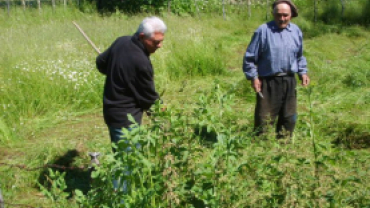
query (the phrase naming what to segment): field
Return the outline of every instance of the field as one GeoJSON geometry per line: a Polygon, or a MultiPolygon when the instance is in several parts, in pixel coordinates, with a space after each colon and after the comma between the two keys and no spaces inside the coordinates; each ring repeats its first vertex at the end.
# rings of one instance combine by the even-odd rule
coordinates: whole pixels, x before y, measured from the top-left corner
{"type": "Polygon", "coordinates": [[[370,144],[370,59],[369,30],[359,26],[315,25],[302,17],[292,20],[304,30],[304,54],[308,61],[312,83],[308,88],[298,87],[299,116],[295,134],[291,140],[275,140],[273,136],[253,138],[253,117],[255,96],[241,69],[243,55],[255,29],[264,22],[264,13],[249,18],[240,14],[229,15],[225,21],[221,15],[203,15],[199,17],[166,15],[162,17],[168,26],[164,47],[151,56],[155,74],[157,92],[164,92],[162,97],[167,108],[165,112],[160,112],[161,104],[154,106],[155,116],[144,118],[144,125],[130,133],[129,137],[144,144],[144,151],[135,150],[127,157],[113,158],[108,133],[101,114],[104,77],[95,68],[96,54],[71,22],[76,21],[102,51],[106,49],[118,36],[134,34],[144,15],[128,16],[119,13],[103,17],[97,14],[83,14],[76,10],[58,10],[53,12],[45,9],[42,14],[33,11],[19,12],[9,17],[5,14],[1,14],[0,40],[2,45],[0,53],[0,107],[2,113],[0,119],[0,189],[7,207],[118,207],[122,198],[132,207],[366,207],[370,207],[370,156],[369,152],[370,144]],[[132,167],[132,192],[127,196],[120,193],[113,194],[110,182],[112,175],[122,173],[128,162],[132,167]],[[94,179],[90,186],[88,165],[90,160],[87,152],[100,152],[101,165],[93,175],[94,179]]]}

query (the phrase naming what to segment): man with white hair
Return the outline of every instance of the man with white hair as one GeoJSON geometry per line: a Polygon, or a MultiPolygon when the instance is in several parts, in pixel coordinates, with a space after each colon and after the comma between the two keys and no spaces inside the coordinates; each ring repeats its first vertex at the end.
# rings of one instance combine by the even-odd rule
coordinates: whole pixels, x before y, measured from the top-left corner
{"type": "MultiPolygon", "coordinates": [[[[103,98],[103,112],[105,123],[107,124],[110,134],[111,142],[116,143],[121,140],[124,140],[122,128],[130,129],[132,123],[128,118],[129,113],[133,117],[136,123],[141,124],[143,112],[149,109],[159,97],[158,93],[156,92],[153,78],[154,73],[149,56],[162,46],[164,35],[167,29],[165,23],[157,17],[148,17],[143,20],[139,26],[136,33],[131,36],[125,36],[117,38],[110,47],[96,58],[96,62],[97,68],[102,74],[106,75],[103,98]]],[[[114,153],[117,150],[113,149],[114,153]]]]}
{"type": "Polygon", "coordinates": [[[103,98],[103,109],[104,119],[109,129],[112,142],[118,142],[122,133],[122,128],[129,128],[132,123],[128,119],[128,114],[131,114],[137,123],[141,124],[143,112],[149,109],[159,97],[155,89],[153,77],[154,73],[149,55],[162,47],[162,45],[167,28],[163,21],[157,17],[148,17],[143,20],[139,26],[136,33],[132,36],[125,36],[117,38],[110,47],[96,58],[96,64],[99,71],[106,76],[103,98]]]}
{"type": "Polygon", "coordinates": [[[266,128],[274,124],[276,117],[278,117],[276,129],[277,137],[280,138],[286,135],[292,136],[297,118],[297,110],[296,83],[295,74],[298,74],[303,86],[307,86],[310,81],[307,71],[307,64],[306,59],[303,55],[303,38],[302,33],[298,26],[290,22],[291,18],[298,16],[298,10],[291,0],[275,0],[272,5],[274,20],[260,26],[255,32],[245,54],[243,62],[243,70],[247,79],[251,80],[251,84],[256,93],[256,97],[257,101],[255,111],[255,122],[254,126],[256,134],[259,135],[266,132],[266,128]]]}

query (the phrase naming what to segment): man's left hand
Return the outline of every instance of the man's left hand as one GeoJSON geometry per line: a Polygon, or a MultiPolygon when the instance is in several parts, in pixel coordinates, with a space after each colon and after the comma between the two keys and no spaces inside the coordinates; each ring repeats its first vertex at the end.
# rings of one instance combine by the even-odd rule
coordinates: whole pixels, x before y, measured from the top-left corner
{"type": "Polygon", "coordinates": [[[302,86],[304,86],[304,87],[309,85],[310,81],[310,79],[308,75],[307,74],[303,74],[301,77],[302,82],[302,86]]]}

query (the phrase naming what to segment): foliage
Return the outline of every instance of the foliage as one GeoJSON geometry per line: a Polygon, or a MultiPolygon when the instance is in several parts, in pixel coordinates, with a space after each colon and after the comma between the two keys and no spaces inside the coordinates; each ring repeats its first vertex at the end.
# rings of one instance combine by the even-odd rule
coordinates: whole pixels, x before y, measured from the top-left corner
{"type": "MultiPolygon", "coordinates": [[[[344,163],[351,162],[342,157],[343,152],[330,148],[330,144],[324,141],[318,141],[315,137],[316,131],[312,123],[307,123],[310,127],[310,133],[312,148],[312,155],[300,155],[273,139],[273,135],[266,141],[254,141],[241,136],[236,125],[232,125],[224,114],[232,109],[234,95],[229,92],[225,92],[216,81],[213,90],[200,95],[196,107],[189,114],[170,108],[163,113],[161,104],[157,103],[154,107],[154,113],[151,124],[147,127],[137,126],[131,131],[126,131],[127,139],[133,143],[141,143],[141,148],[122,142],[118,146],[121,152],[111,155],[107,155],[102,166],[97,168],[93,175],[94,183],[91,191],[86,196],[79,192],[77,200],[82,207],[123,207],[247,207],[259,205],[263,207],[288,207],[293,206],[302,207],[309,206],[318,207],[343,206],[356,203],[361,207],[368,205],[370,199],[364,193],[353,196],[347,201],[342,201],[346,191],[353,191],[365,178],[359,176],[341,177],[335,166],[334,162],[340,160],[344,163]],[[110,182],[113,177],[121,177],[129,182],[130,186],[128,194],[119,191],[115,192],[110,182]],[[130,146],[132,150],[127,154],[123,151],[130,146]],[[262,148],[261,151],[255,151],[247,153],[254,148],[262,148]],[[128,168],[132,174],[127,174],[128,168]],[[332,153],[328,154],[329,148],[332,153]]],[[[306,93],[311,97],[312,89],[307,89],[306,93]]],[[[314,116],[315,112],[311,111],[310,118],[314,116]]]]}
{"type": "MultiPolygon", "coordinates": [[[[95,69],[94,60],[96,55],[70,22],[75,19],[100,49],[107,48],[117,36],[133,34],[144,15],[130,16],[117,12],[110,17],[102,17],[97,14],[84,14],[76,10],[59,8],[54,11],[44,6],[41,12],[29,10],[12,10],[11,16],[0,16],[3,25],[0,29],[3,50],[0,51],[0,107],[2,112],[0,132],[10,136],[0,139],[0,163],[25,164],[28,168],[56,162],[56,158],[72,150],[78,150],[80,154],[71,161],[72,166],[86,163],[88,151],[95,150],[103,153],[102,164],[95,173],[91,191],[87,192],[86,172],[68,171],[55,177],[49,177],[49,184],[41,183],[45,189],[41,191],[46,197],[41,199],[39,187],[34,183],[44,172],[0,166],[0,181],[5,201],[39,207],[73,207],[98,205],[100,199],[107,207],[118,206],[122,198],[133,206],[148,202],[147,207],[253,207],[369,207],[369,153],[369,103],[370,99],[368,65],[370,58],[367,29],[360,26],[327,25],[321,22],[315,24],[303,15],[293,21],[304,29],[305,44],[304,53],[308,61],[312,85],[312,90],[297,86],[299,117],[294,137],[290,140],[275,140],[273,135],[267,135],[266,141],[253,138],[253,114],[255,95],[241,71],[241,60],[255,28],[264,22],[265,7],[261,6],[258,14],[249,19],[236,12],[225,20],[217,15],[189,17],[169,15],[162,17],[169,27],[163,48],[151,56],[158,92],[166,90],[162,98],[168,106],[167,112],[160,111],[161,105],[155,105],[156,115],[150,119],[144,117],[144,124],[128,135],[133,140],[144,142],[144,151],[136,148],[129,157],[109,154],[111,150],[107,130],[101,115],[101,98],[104,79],[95,69]],[[114,193],[111,184],[113,173],[130,179],[134,188],[128,196],[120,192],[114,193]],[[136,165],[130,177],[123,174],[126,162],[136,165]],[[191,74],[170,74],[185,65],[191,74]],[[220,75],[210,74],[214,69],[227,72],[220,75]],[[57,193],[67,193],[71,198],[60,197],[57,193]],[[203,61],[197,66],[194,59],[203,61]],[[51,188],[50,184],[63,184],[51,188]],[[76,187],[82,191],[73,192],[76,187]]],[[[313,2],[301,0],[302,4],[313,2]]]]}
{"type": "Polygon", "coordinates": [[[50,178],[48,178],[49,185],[43,186],[45,185],[39,184],[38,184],[43,194],[54,202],[55,202],[66,199],[68,195],[69,194],[64,192],[67,188],[64,178],[66,174],[66,172],[61,173],[58,171],[54,171],[50,169],[47,170],[49,170],[49,174],[48,174],[50,178]]]}

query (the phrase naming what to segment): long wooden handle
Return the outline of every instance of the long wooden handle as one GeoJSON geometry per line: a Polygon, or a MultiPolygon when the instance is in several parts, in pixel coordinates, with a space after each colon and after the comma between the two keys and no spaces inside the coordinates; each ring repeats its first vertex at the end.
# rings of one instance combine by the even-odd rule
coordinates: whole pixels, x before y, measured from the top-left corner
{"type": "Polygon", "coordinates": [[[96,46],[89,38],[79,26],[76,22],[72,21],[72,22],[84,37],[95,50],[98,54],[102,53],[100,51],[96,46]]]}

